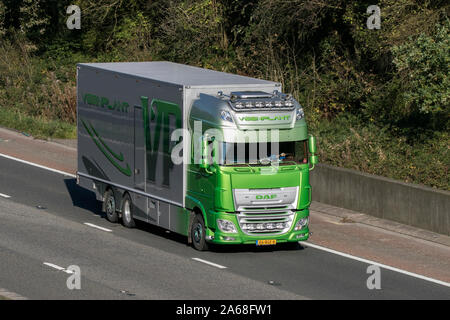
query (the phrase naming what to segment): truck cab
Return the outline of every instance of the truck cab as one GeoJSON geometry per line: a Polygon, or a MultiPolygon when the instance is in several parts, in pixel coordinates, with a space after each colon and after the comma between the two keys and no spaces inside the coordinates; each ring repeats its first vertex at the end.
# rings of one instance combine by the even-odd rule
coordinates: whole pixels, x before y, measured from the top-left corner
{"type": "Polygon", "coordinates": [[[308,134],[302,106],[290,95],[281,92],[281,83],[163,61],[144,62],[86,63],[77,65],[77,92],[78,158],[77,183],[84,188],[93,191],[111,223],[121,222],[126,227],[133,228],[137,220],[186,236],[196,249],[205,251],[210,243],[271,245],[306,240],[309,235],[309,207],[311,200],[311,187],[309,183],[309,172],[317,161],[314,138],[308,134]]]}
{"type": "Polygon", "coordinates": [[[191,144],[191,160],[188,168],[186,201],[196,213],[200,213],[203,220],[197,218],[190,227],[193,246],[200,250],[206,250],[208,243],[270,245],[308,240],[309,234],[309,208],[311,201],[311,187],[309,181],[309,172],[317,162],[315,139],[308,134],[303,108],[292,96],[281,93],[276,90],[272,92],[252,91],[234,91],[227,94],[218,91],[216,95],[206,94],[199,94],[197,99],[193,102],[189,117],[190,130],[194,132],[191,144]]]}

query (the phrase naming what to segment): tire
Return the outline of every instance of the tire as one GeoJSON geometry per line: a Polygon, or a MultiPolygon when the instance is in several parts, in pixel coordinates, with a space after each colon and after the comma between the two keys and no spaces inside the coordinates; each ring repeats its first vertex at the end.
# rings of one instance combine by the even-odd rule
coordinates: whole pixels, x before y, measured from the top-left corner
{"type": "Polygon", "coordinates": [[[135,221],[133,217],[133,205],[130,197],[127,193],[123,199],[122,206],[122,222],[125,227],[130,228],[134,228],[135,226],[135,221]]]}
{"type": "Polygon", "coordinates": [[[204,251],[208,250],[208,244],[206,241],[206,231],[204,222],[203,218],[201,214],[196,214],[193,220],[191,228],[191,238],[193,246],[196,250],[200,251],[204,251]]]}
{"type": "Polygon", "coordinates": [[[117,223],[118,219],[118,214],[116,210],[116,203],[114,195],[111,189],[110,189],[105,192],[104,199],[104,206],[107,219],[109,221],[112,223],[117,223]]]}

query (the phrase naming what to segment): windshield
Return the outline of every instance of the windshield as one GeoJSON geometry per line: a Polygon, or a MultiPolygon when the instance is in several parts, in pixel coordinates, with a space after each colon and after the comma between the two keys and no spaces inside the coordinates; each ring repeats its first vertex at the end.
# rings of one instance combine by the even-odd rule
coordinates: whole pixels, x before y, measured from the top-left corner
{"type": "Polygon", "coordinates": [[[250,164],[265,165],[270,165],[274,163],[285,165],[304,164],[308,162],[307,143],[305,139],[300,141],[293,141],[274,143],[231,143],[223,142],[219,158],[219,163],[222,165],[246,165],[250,164]]]}

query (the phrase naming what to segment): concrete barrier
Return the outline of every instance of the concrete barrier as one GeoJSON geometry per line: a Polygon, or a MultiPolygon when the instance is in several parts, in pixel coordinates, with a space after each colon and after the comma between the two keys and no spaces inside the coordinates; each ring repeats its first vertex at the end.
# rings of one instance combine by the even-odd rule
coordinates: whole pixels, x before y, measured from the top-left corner
{"type": "Polygon", "coordinates": [[[313,189],[313,200],[324,203],[372,215],[381,218],[390,220],[442,234],[450,235],[450,192],[435,189],[418,185],[405,183],[391,179],[359,172],[354,170],[335,167],[329,165],[319,164],[311,173],[310,181],[313,189]]]}

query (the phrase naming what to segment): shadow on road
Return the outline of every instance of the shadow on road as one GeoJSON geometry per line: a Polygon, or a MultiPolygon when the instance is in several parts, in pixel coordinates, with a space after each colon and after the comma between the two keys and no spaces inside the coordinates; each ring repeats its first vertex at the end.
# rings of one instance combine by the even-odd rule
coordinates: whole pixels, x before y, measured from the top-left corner
{"type": "Polygon", "coordinates": [[[103,218],[106,217],[105,216],[101,209],[101,203],[98,201],[96,199],[95,193],[79,186],[76,183],[76,179],[65,179],[64,181],[67,189],[71,198],[73,206],[75,206],[89,211],[103,218]]]}
{"type": "Polygon", "coordinates": [[[270,252],[291,251],[300,251],[305,248],[297,243],[283,243],[273,246],[259,246],[247,244],[248,245],[216,245],[210,246],[210,251],[220,253],[243,253],[247,252],[258,253],[270,252]]]}
{"type": "MultiPolygon", "coordinates": [[[[219,253],[230,253],[261,252],[268,252],[291,251],[300,251],[304,249],[302,246],[297,243],[284,243],[274,246],[262,246],[258,247],[255,245],[219,245],[209,244],[209,251],[219,253]]],[[[167,230],[163,228],[140,221],[136,221],[136,229],[146,232],[148,232],[159,237],[167,239],[169,241],[174,241],[187,246],[191,250],[196,253],[196,251],[192,246],[188,244],[187,237],[167,230]]]]}
{"type": "MultiPolygon", "coordinates": [[[[219,245],[209,244],[209,251],[219,253],[226,253],[265,252],[293,251],[300,251],[304,249],[300,244],[296,243],[282,243],[275,246],[261,246],[257,247],[256,245],[219,245]]],[[[187,237],[167,230],[163,228],[140,221],[136,221],[136,229],[146,232],[148,232],[159,237],[167,239],[169,241],[174,241],[187,246],[191,250],[196,253],[196,251],[189,243],[188,245],[187,237]]]]}
{"type": "Polygon", "coordinates": [[[159,237],[178,242],[179,243],[187,245],[187,237],[177,233],[171,232],[161,227],[156,226],[149,223],[146,223],[142,221],[135,220],[136,225],[136,229],[146,232],[151,233],[159,237]]]}

